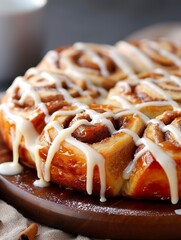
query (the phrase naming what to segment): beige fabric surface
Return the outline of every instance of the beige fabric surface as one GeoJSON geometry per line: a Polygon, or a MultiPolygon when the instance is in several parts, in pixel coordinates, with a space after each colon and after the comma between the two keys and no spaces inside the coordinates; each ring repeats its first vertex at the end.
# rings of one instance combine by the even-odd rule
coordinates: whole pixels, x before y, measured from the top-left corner
{"type": "MultiPolygon", "coordinates": [[[[6,203],[4,201],[0,200],[0,219],[3,223],[0,223],[0,240],[18,240],[18,238],[20,234],[20,232],[27,228],[32,222],[32,221],[26,218],[21,214],[14,208],[6,203]]],[[[89,238],[81,236],[74,236],[70,234],[63,232],[64,231],[54,229],[38,224],[38,234],[35,239],[36,240],[89,240],[89,238]]]]}

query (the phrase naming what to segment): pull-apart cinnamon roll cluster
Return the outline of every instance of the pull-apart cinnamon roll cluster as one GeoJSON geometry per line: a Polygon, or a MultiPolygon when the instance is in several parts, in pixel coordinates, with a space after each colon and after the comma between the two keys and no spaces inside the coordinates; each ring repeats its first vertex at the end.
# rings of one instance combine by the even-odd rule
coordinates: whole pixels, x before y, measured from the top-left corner
{"type": "Polygon", "coordinates": [[[10,167],[15,170],[10,172],[8,163],[0,165],[0,173],[5,174],[16,174],[20,172],[19,162],[25,165],[36,169],[38,180],[33,183],[37,186],[45,186],[49,182],[53,182],[65,188],[99,196],[102,202],[108,197],[113,197],[122,195],[134,198],[153,199],[171,199],[171,203],[177,203],[181,197],[181,47],[165,39],[153,40],[144,40],[129,42],[122,41],[113,46],[100,44],[79,43],[66,47],[53,50],[47,53],[38,66],[30,69],[22,76],[16,78],[3,97],[0,108],[0,128],[4,141],[13,152],[13,160],[10,167]]]}

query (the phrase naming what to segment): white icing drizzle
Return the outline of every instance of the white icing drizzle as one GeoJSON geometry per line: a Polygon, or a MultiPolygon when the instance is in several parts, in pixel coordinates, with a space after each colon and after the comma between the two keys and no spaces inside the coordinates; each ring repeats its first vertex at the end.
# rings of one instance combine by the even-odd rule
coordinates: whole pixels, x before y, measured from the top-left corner
{"type": "MultiPolygon", "coordinates": [[[[96,103],[102,103],[104,99],[107,95],[107,91],[103,88],[98,86],[93,85],[92,83],[86,80],[86,78],[81,75],[82,79],[83,77],[82,81],[84,81],[88,89],[83,91],[82,88],[77,85],[68,78],[69,77],[65,75],[66,72],[68,75],[69,70],[68,69],[64,72],[57,74],[49,73],[39,70],[36,69],[36,68],[32,68],[28,70],[26,74],[29,75],[33,74],[33,75],[37,76],[38,75],[50,83],[51,83],[55,84],[56,88],[55,91],[57,91],[63,95],[67,96],[68,92],[65,89],[64,90],[62,84],[64,80],[69,89],[73,89],[77,91],[78,92],[80,96],[90,96],[90,91],[93,90],[93,91],[98,93],[100,96],[95,99],[94,99],[96,103]],[[64,91],[64,92],[61,91],[65,90],[64,91]]],[[[72,98],[70,95],[68,101],[72,98]]]]}
{"type": "MultiPolygon", "coordinates": [[[[102,45],[102,50],[115,62],[117,66],[121,69],[128,75],[132,74],[134,73],[133,69],[129,66],[121,54],[115,49],[117,48],[110,45],[102,45]]],[[[89,50],[91,54],[89,55],[93,54],[93,49],[91,52],[91,49],[98,48],[96,49],[101,49],[99,45],[98,44],[94,44],[77,43],[73,45],[75,46],[74,47],[78,49],[83,50],[89,54],[89,50]]],[[[97,63],[101,70],[102,75],[108,76],[109,74],[109,73],[105,64],[102,58],[99,57],[99,58],[96,63],[97,63]]],[[[95,55],[95,50],[94,53],[95,55]]]]}
{"type": "Polygon", "coordinates": [[[173,109],[177,109],[179,108],[179,104],[175,101],[173,101],[171,97],[167,94],[166,94],[164,90],[163,90],[159,87],[157,86],[159,85],[154,84],[151,79],[146,79],[146,81],[143,81],[142,84],[145,85],[150,86],[148,87],[152,89],[164,97],[169,103],[169,105],[173,106],[173,109]]]}
{"type": "Polygon", "coordinates": [[[136,107],[128,101],[127,101],[125,97],[121,95],[114,95],[110,97],[111,100],[115,100],[120,103],[121,106],[126,109],[126,108],[130,109],[134,109],[132,110],[136,109],[136,107]]]}
{"type": "Polygon", "coordinates": [[[17,77],[12,85],[8,90],[10,93],[11,95],[11,92],[15,92],[14,91],[18,86],[20,89],[20,93],[21,97],[18,101],[19,106],[24,104],[27,97],[31,97],[34,101],[34,103],[35,107],[39,107],[41,111],[45,114],[45,121],[48,121],[49,117],[48,109],[47,108],[45,104],[46,103],[41,102],[41,99],[38,93],[34,88],[27,80],[22,77],[17,77]]]}
{"type": "Polygon", "coordinates": [[[123,87],[124,87],[124,93],[131,92],[131,86],[135,86],[137,84],[141,84],[147,86],[155,91],[162,96],[165,100],[163,101],[152,101],[135,104],[130,103],[123,94],[115,95],[113,95],[113,94],[109,96],[109,99],[115,100],[124,108],[128,108],[133,110],[136,109],[138,110],[144,107],[151,106],[165,106],[169,105],[172,106],[173,110],[180,110],[180,108],[179,104],[170,97],[170,95],[165,92],[162,88],[158,86],[159,82],[167,80],[169,80],[174,83],[180,87],[181,87],[181,78],[172,75],[161,69],[157,69],[153,72],[155,73],[162,74],[163,76],[156,80],[149,78],[142,80],[137,77],[133,76],[135,77],[129,81],[122,81],[117,83],[116,88],[123,87]]]}
{"type": "MultiPolygon", "coordinates": [[[[171,105],[174,110],[181,110],[179,104],[175,101],[158,86],[159,85],[154,84],[154,80],[150,79],[140,80],[134,78],[134,81],[129,83],[125,81],[124,83],[121,82],[117,84],[117,87],[124,87],[124,92],[131,92],[130,84],[134,85],[139,83],[144,84],[158,93],[166,100],[164,101],[157,101],[141,103],[134,105],[129,102],[124,95],[112,95],[108,97],[113,100],[117,100],[124,109],[128,108],[130,112],[136,112],[145,122],[147,124],[149,123],[158,124],[162,132],[170,131],[178,143],[181,144],[181,133],[179,129],[175,126],[170,124],[166,126],[161,120],[155,119],[149,120],[144,114],[140,115],[138,110],[145,106],[158,106],[171,105]]],[[[133,132],[128,129],[121,129],[120,132],[124,132],[128,134],[132,137],[134,141],[136,146],[143,144],[146,146],[138,152],[135,156],[133,160],[126,168],[123,173],[123,177],[128,180],[134,168],[139,157],[141,157],[146,151],[150,151],[154,157],[159,163],[165,172],[167,176],[169,182],[171,194],[171,200],[173,204],[177,203],[179,198],[178,193],[178,183],[176,166],[175,162],[169,154],[165,152],[156,144],[149,139],[145,137],[140,139],[137,134],[133,132]]],[[[165,72],[158,69],[154,73],[161,73],[164,77],[178,85],[180,88],[181,84],[180,79],[165,72]]],[[[165,79],[161,78],[155,81],[156,84],[165,79]]]]}
{"type": "Polygon", "coordinates": [[[97,64],[100,70],[101,75],[106,77],[110,75],[109,71],[104,60],[100,55],[99,57],[99,51],[101,52],[105,52],[106,55],[109,56],[118,67],[120,70],[121,68],[123,72],[128,75],[128,76],[133,74],[134,72],[133,70],[125,60],[121,54],[117,51],[115,47],[108,45],[102,45],[86,43],[78,42],[80,43],[76,43],[73,45],[73,49],[68,49],[62,52],[60,61],[62,62],[65,67],[66,65],[65,72],[78,78],[80,78],[86,80],[90,83],[89,75],[84,76],[86,75],[84,74],[93,74],[97,75],[98,74],[97,70],[96,70],[89,68],[84,67],[80,67],[70,60],[72,55],[73,53],[74,55],[74,49],[81,51],[90,57],[93,62],[97,64]]]}
{"type": "Polygon", "coordinates": [[[181,215],[181,209],[176,209],[175,212],[177,215],[181,215]]]}
{"type": "MultiPolygon", "coordinates": [[[[71,113],[75,113],[80,112],[84,110],[92,119],[90,122],[85,119],[81,119],[72,124],[69,128],[63,129],[60,127],[57,121],[52,121],[45,127],[45,131],[53,127],[57,130],[57,135],[54,139],[49,149],[45,165],[45,171],[44,178],[46,181],[50,181],[50,169],[51,163],[55,154],[58,150],[62,142],[65,141],[77,147],[81,151],[85,154],[86,159],[87,163],[87,174],[86,189],[88,194],[92,194],[92,188],[93,174],[94,166],[97,165],[99,169],[101,186],[100,193],[101,201],[105,200],[106,183],[105,174],[105,161],[104,157],[87,144],[79,141],[72,137],[71,134],[80,126],[84,124],[89,125],[97,123],[101,123],[105,124],[108,128],[111,134],[115,133],[116,131],[111,121],[106,118],[113,116],[112,112],[99,113],[94,110],[90,109],[86,105],[78,103],[74,103],[79,109],[71,112],[71,113]]],[[[59,110],[58,114],[62,115],[68,112],[59,110]]]]}
{"type": "Polygon", "coordinates": [[[56,67],[56,63],[58,62],[59,58],[59,53],[56,51],[52,50],[50,51],[45,55],[44,60],[46,61],[55,67],[56,67]]]}
{"type": "Polygon", "coordinates": [[[115,100],[119,103],[121,104],[119,105],[123,107],[123,109],[129,109],[134,110],[135,108],[135,111],[140,109],[144,107],[151,106],[166,106],[171,105],[170,102],[166,101],[155,101],[145,102],[133,105],[134,104],[132,104],[128,101],[126,99],[123,95],[116,95],[114,96],[110,96],[109,99],[111,100],[115,100]]]}
{"type": "MultiPolygon", "coordinates": [[[[76,128],[83,124],[87,124],[88,122],[87,120],[83,119],[74,123],[71,127],[64,129],[63,129],[60,127],[59,133],[54,139],[50,147],[49,148],[47,158],[46,157],[45,170],[44,178],[46,181],[50,181],[50,166],[53,158],[55,154],[59,149],[61,142],[62,142],[74,132],[76,128]]],[[[50,128],[49,127],[47,124],[46,129],[50,128]]],[[[55,129],[58,129],[57,125],[56,127],[55,125],[55,129]]],[[[58,124],[58,122],[53,123],[56,124],[58,124]]],[[[52,122],[51,125],[52,127],[52,122]]]]}
{"type": "Polygon", "coordinates": [[[14,92],[15,88],[19,87],[20,89],[20,93],[21,97],[18,101],[19,104],[22,105],[23,105],[27,97],[29,97],[33,98],[35,105],[36,105],[41,102],[41,101],[40,97],[38,93],[34,91],[33,86],[32,86],[22,77],[17,77],[10,88],[9,89],[8,91],[10,92],[14,92]]]}
{"type": "Polygon", "coordinates": [[[174,205],[175,204],[177,203],[179,199],[178,192],[178,182],[177,175],[176,164],[174,160],[164,151],[156,144],[151,141],[151,140],[147,138],[143,138],[143,144],[145,144],[156,160],[161,166],[165,172],[167,176],[169,182],[171,195],[171,201],[174,205]]]}
{"type": "Polygon", "coordinates": [[[85,79],[85,74],[98,74],[97,70],[92,69],[90,68],[80,67],[73,62],[71,61],[70,60],[72,53],[73,50],[69,49],[65,51],[62,54],[61,62],[66,66],[65,73],[72,75],[75,77],[82,79],[88,82],[89,82],[90,79],[87,76],[85,79]]]}
{"type": "Polygon", "coordinates": [[[23,167],[18,163],[17,164],[13,161],[11,162],[5,162],[0,164],[0,174],[5,175],[15,175],[19,174],[23,171],[23,167]]]}
{"type": "Polygon", "coordinates": [[[120,88],[124,87],[124,92],[131,92],[131,88],[130,85],[134,83],[126,81],[125,81],[119,81],[116,85],[116,87],[122,87],[120,88]]]}
{"type": "MultiPolygon", "coordinates": [[[[58,92],[63,95],[64,99],[73,105],[76,109],[71,111],[59,110],[50,116],[46,105],[42,102],[39,94],[31,83],[23,77],[18,77],[8,90],[11,95],[18,86],[20,97],[18,104],[23,105],[29,96],[33,99],[35,107],[38,107],[45,115],[45,121],[47,124],[44,130],[46,139],[50,142],[48,131],[52,127],[57,131],[57,135],[53,140],[48,152],[47,158],[45,164],[45,171],[43,175],[41,168],[41,161],[39,153],[41,147],[37,143],[39,136],[31,122],[13,113],[12,109],[14,105],[9,103],[1,105],[1,108],[12,122],[16,125],[15,131],[12,130],[13,156],[13,162],[0,165],[0,173],[5,174],[17,174],[23,169],[18,162],[19,155],[18,148],[23,137],[25,146],[35,162],[39,179],[33,185],[41,187],[47,186],[50,179],[50,167],[54,156],[63,142],[66,142],[78,148],[85,156],[87,164],[86,189],[88,194],[92,194],[93,188],[93,181],[94,167],[98,166],[100,178],[100,200],[105,201],[106,182],[105,165],[105,160],[103,156],[88,144],[81,142],[74,138],[72,134],[77,128],[83,124],[88,125],[99,123],[104,124],[108,128],[111,135],[120,132],[124,132],[132,137],[136,146],[144,143],[144,148],[135,155],[133,160],[126,168],[123,173],[124,179],[129,179],[139,157],[149,150],[156,160],[161,165],[167,176],[170,188],[171,196],[171,200],[174,205],[178,200],[178,182],[175,162],[170,155],[149,139],[145,137],[141,138],[135,133],[128,129],[115,130],[114,126],[108,118],[113,117],[117,118],[122,115],[131,114],[136,114],[147,124],[151,122],[158,125],[163,132],[170,131],[178,143],[181,144],[181,134],[178,128],[170,124],[166,126],[161,120],[148,120],[150,119],[138,110],[144,106],[154,106],[171,105],[174,110],[180,110],[179,104],[175,101],[156,84],[159,80],[146,79],[140,83],[153,89],[163,97],[166,101],[156,101],[137,104],[134,106],[122,96],[111,96],[111,98],[120,102],[123,108],[129,108],[129,110],[115,114],[110,111],[102,113],[99,113],[85,105],[72,98],[68,91],[62,88],[62,83],[59,78],[49,73],[32,68],[26,74],[39,75],[50,83],[54,83],[58,92]],[[59,115],[75,115],[84,111],[91,116],[91,122],[85,119],[81,119],[74,122],[70,127],[63,129],[55,119],[59,115]]],[[[116,64],[120,68],[129,76],[131,76],[132,80],[129,85],[126,81],[118,84],[122,84],[127,92],[131,91],[130,84],[134,85],[140,81],[133,75],[133,71],[127,64],[121,54],[116,51],[116,48],[110,46],[104,45],[104,50],[116,64]]],[[[68,59],[70,53],[67,49],[63,54],[62,58],[64,62],[68,66],[64,73],[72,73],[76,76],[81,77],[86,83],[88,88],[99,91],[101,97],[106,95],[106,91],[93,85],[85,76],[86,73],[96,72],[95,70],[84,68],[79,69],[76,65],[72,64],[68,59]]],[[[109,72],[104,61],[94,49],[94,45],[81,43],[76,43],[73,48],[83,51],[91,57],[92,61],[98,65],[103,76],[108,76],[109,72]]],[[[138,49],[130,44],[125,42],[120,43],[140,59],[149,69],[153,69],[153,63],[147,56],[138,49]]],[[[157,45],[151,43],[151,47],[159,51],[161,55],[170,58],[176,65],[181,66],[181,61],[171,53],[163,50],[158,49],[157,45]]],[[[55,51],[50,51],[45,58],[48,62],[55,66],[60,59],[59,54],[55,51]]],[[[163,74],[164,77],[168,78],[180,87],[181,83],[180,78],[171,75],[158,69],[154,71],[163,74]]],[[[69,82],[67,77],[62,75],[62,80],[64,80],[69,88],[75,88],[80,94],[83,90],[70,81],[69,82]]],[[[97,101],[103,101],[101,98],[97,101]]],[[[83,93],[88,93],[88,90],[83,93]]]]}
{"type": "MultiPolygon", "coordinates": [[[[65,141],[75,146],[81,150],[85,154],[87,162],[87,179],[86,188],[88,193],[90,194],[92,193],[92,189],[93,169],[95,165],[98,165],[99,170],[100,174],[101,187],[101,191],[100,193],[101,199],[104,199],[105,190],[106,186],[105,181],[105,168],[103,172],[104,160],[102,155],[97,152],[92,148],[88,145],[77,140],[70,135],[80,126],[84,124],[87,125],[98,123],[102,123],[106,125],[110,132],[110,134],[114,134],[118,132],[115,129],[111,121],[106,118],[114,116],[116,119],[122,115],[131,114],[131,111],[127,111],[120,113],[114,115],[112,112],[99,113],[94,110],[88,108],[88,106],[80,103],[73,104],[79,109],[72,110],[71,113],[61,110],[54,114],[51,122],[45,127],[45,131],[53,127],[57,131],[57,135],[54,139],[50,146],[46,160],[45,167],[45,171],[44,178],[46,181],[50,181],[50,169],[51,163],[55,154],[59,148],[61,143],[65,141]],[[91,122],[87,121],[86,119],[82,119],[78,120],[68,128],[62,129],[57,121],[53,121],[54,117],[60,115],[60,116],[70,114],[75,114],[84,110],[86,114],[90,115],[92,119],[91,122]]],[[[144,121],[148,121],[148,118],[144,117],[144,121]]],[[[136,112],[133,113],[136,114],[136,112]]]]}
{"type": "Polygon", "coordinates": [[[153,70],[154,68],[154,66],[152,62],[141,50],[129,43],[124,41],[120,41],[122,42],[118,42],[116,46],[117,46],[119,50],[120,49],[121,52],[125,53],[126,50],[128,52],[128,56],[130,54],[137,58],[138,59],[149,69],[146,70],[153,70]]]}
{"type": "Polygon", "coordinates": [[[137,109],[140,109],[144,107],[151,106],[166,106],[170,105],[168,101],[149,101],[151,102],[146,102],[140,103],[135,105],[137,109]]]}
{"type": "Polygon", "coordinates": [[[47,187],[51,184],[47,182],[42,178],[39,179],[34,181],[33,185],[36,187],[45,188],[43,187],[47,187]]]}
{"type": "Polygon", "coordinates": [[[154,124],[158,124],[160,129],[162,130],[162,132],[170,131],[171,132],[178,143],[181,144],[181,132],[178,128],[173,125],[169,124],[170,125],[166,125],[161,121],[157,119],[152,119],[148,122],[150,122],[154,124]]]}
{"type": "Polygon", "coordinates": [[[36,159],[35,163],[36,165],[37,175],[39,179],[40,180],[38,180],[35,182],[34,183],[35,186],[42,185],[42,186],[46,185],[47,182],[45,181],[42,173],[41,164],[41,159],[39,153],[39,149],[40,151],[41,147],[38,143],[35,147],[34,151],[35,157],[35,161],[36,159]]]}
{"type": "Polygon", "coordinates": [[[176,84],[180,87],[181,87],[181,78],[177,76],[169,74],[168,72],[162,69],[156,69],[155,68],[154,73],[162,74],[164,77],[165,78],[166,78],[172,82],[176,84]]]}
{"type": "Polygon", "coordinates": [[[127,110],[125,109],[124,111],[117,114],[116,115],[117,118],[121,116],[132,114],[134,115],[132,116],[137,115],[142,119],[145,124],[147,124],[149,121],[150,120],[146,115],[139,111],[133,109],[129,110],[127,110]]]}
{"type": "Polygon", "coordinates": [[[7,175],[16,175],[22,172],[23,171],[23,167],[19,164],[18,157],[19,156],[18,151],[18,147],[17,145],[21,139],[21,135],[18,130],[16,136],[13,129],[11,129],[11,135],[13,142],[12,140],[13,146],[13,156],[14,154],[13,161],[11,162],[7,162],[0,164],[0,174],[7,175]]]}
{"type": "Polygon", "coordinates": [[[95,51],[91,50],[90,45],[82,43],[78,42],[80,43],[75,43],[74,46],[76,49],[84,51],[85,53],[91,57],[92,61],[96,63],[99,67],[102,75],[104,76],[108,76],[109,74],[109,73],[106,66],[104,62],[101,58],[95,51]]]}
{"type": "Polygon", "coordinates": [[[18,161],[19,157],[19,152],[18,147],[19,149],[20,142],[24,136],[24,138],[25,146],[31,155],[33,160],[34,160],[33,149],[34,151],[34,146],[38,137],[38,134],[31,123],[22,117],[15,115],[11,112],[11,108],[4,104],[2,104],[1,107],[6,114],[9,119],[13,120],[16,126],[16,131],[15,133],[12,129],[11,131],[13,148],[13,162],[8,163],[4,163],[0,165],[1,167],[0,166],[2,172],[1,173],[8,175],[12,175],[14,171],[15,174],[20,173],[21,170],[22,172],[22,168],[20,165],[18,161]],[[9,166],[10,168],[7,167],[9,166]]]}
{"type": "Polygon", "coordinates": [[[111,46],[107,46],[107,48],[109,48],[108,54],[113,60],[120,69],[124,69],[122,70],[129,76],[133,74],[134,74],[134,72],[132,68],[127,64],[123,57],[123,56],[120,55],[122,54],[117,51],[116,52],[116,48],[111,46]]]}
{"type": "Polygon", "coordinates": [[[75,146],[83,151],[86,157],[87,163],[87,174],[86,187],[87,193],[91,195],[93,190],[93,177],[94,167],[97,165],[99,169],[100,177],[100,183],[101,187],[100,192],[100,201],[102,202],[106,201],[105,195],[106,187],[105,165],[105,161],[104,157],[88,145],[81,142],[72,137],[68,137],[65,141],[75,146]]]}
{"type": "Polygon", "coordinates": [[[132,136],[136,146],[140,146],[138,145],[143,144],[146,146],[139,152],[138,151],[138,156],[136,153],[135,157],[131,163],[123,172],[123,177],[128,180],[135,166],[137,160],[141,155],[147,151],[150,151],[152,155],[153,155],[155,159],[161,166],[165,172],[167,176],[170,188],[171,196],[171,201],[174,205],[175,204],[177,203],[179,199],[178,192],[178,183],[176,165],[175,161],[172,158],[168,153],[162,150],[163,149],[149,139],[145,137],[143,138],[139,138],[139,136],[131,131],[127,129],[121,129],[120,132],[124,132],[132,136]]]}
{"type": "Polygon", "coordinates": [[[161,46],[156,42],[150,40],[144,39],[140,41],[144,43],[147,45],[158,52],[161,55],[169,59],[176,65],[179,67],[181,67],[181,60],[174,54],[169,51],[168,51],[165,49],[161,48],[161,46]]]}

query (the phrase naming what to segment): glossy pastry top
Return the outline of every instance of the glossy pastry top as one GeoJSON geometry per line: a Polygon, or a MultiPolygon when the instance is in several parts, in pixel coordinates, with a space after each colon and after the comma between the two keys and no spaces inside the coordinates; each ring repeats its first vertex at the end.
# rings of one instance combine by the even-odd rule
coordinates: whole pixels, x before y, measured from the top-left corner
{"type": "Polygon", "coordinates": [[[129,42],[121,41],[116,44],[117,48],[130,63],[135,70],[139,73],[140,72],[145,72],[154,70],[156,68],[160,68],[168,70],[180,70],[181,66],[181,46],[166,39],[161,39],[154,41],[155,40],[141,39],[143,40],[129,42]]]}
{"type": "Polygon", "coordinates": [[[157,69],[152,72],[149,72],[145,74],[139,74],[138,76],[134,76],[125,80],[118,82],[115,87],[110,90],[106,102],[113,105],[140,111],[150,118],[153,118],[163,113],[168,110],[172,110],[180,108],[181,98],[181,83],[179,74],[175,75],[167,72],[161,69],[157,69]]]}
{"type": "Polygon", "coordinates": [[[16,78],[11,87],[7,90],[0,107],[0,128],[5,142],[13,152],[13,161],[10,168],[9,163],[0,165],[0,172],[4,174],[18,173],[21,169],[18,158],[20,157],[21,163],[36,169],[39,180],[33,183],[37,186],[46,186],[50,180],[66,188],[84,192],[89,194],[100,195],[100,200],[105,202],[105,197],[111,197],[121,195],[137,198],[171,199],[172,203],[176,203],[181,196],[181,189],[180,185],[181,177],[179,173],[180,164],[180,147],[181,129],[180,125],[181,111],[180,105],[181,101],[181,95],[180,48],[173,43],[163,39],[158,41],[142,40],[135,42],[120,42],[114,46],[88,43],[77,43],[71,46],[50,51],[35,68],[29,69],[24,76],[16,78]]]}
{"type": "Polygon", "coordinates": [[[72,46],[48,52],[47,54],[37,67],[43,69],[47,69],[51,71],[56,72],[62,69],[67,73],[79,80],[82,79],[86,79],[96,85],[100,86],[100,85],[107,89],[113,87],[116,82],[127,77],[129,75],[134,73],[133,69],[129,65],[125,60],[123,56],[118,52],[114,46],[97,44],[85,43],[76,43],[72,46]]]}
{"type": "Polygon", "coordinates": [[[168,111],[163,114],[155,119],[150,120],[142,138],[138,140],[139,142],[139,146],[133,161],[129,167],[124,170],[124,177],[129,179],[127,185],[125,185],[125,191],[127,195],[133,195],[139,198],[156,198],[169,199],[171,194],[171,199],[172,203],[177,203],[179,198],[181,194],[180,181],[180,174],[181,144],[181,111],[168,111]],[[139,171],[139,177],[134,173],[139,171]]]}

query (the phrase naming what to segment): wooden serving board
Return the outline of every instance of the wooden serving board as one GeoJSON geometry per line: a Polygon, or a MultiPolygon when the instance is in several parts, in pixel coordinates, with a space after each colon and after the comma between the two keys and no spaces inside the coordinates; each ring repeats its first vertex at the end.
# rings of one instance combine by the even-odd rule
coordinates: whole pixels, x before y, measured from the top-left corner
{"type": "MultiPolygon", "coordinates": [[[[181,203],[173,206],[170,202],[160,201],[144,201],[128,199],[121,197],[116,199],[108,200],[106,202],[102,203],[97,199],[93,197],[84,195],[70,190],[65,190],[56,185],[52,184],[48,187],[44,188],[40,188],[34,187],[33,183],[37,178],[35,171],[25,168],[21,174],[14,176],[6,176],[0,175],[0,197],[16,208],[27,217],[32,219],[42,224],[55,228],[61,229],[69,233],[85,235],[86,236],[95,238],[118,239],[181,239],[181,216],[175,214],[174,210],[181,208],[181,203]]],[[[1,141],[0,144],[0,162],[8,161],[12,159],[11,154],[6,148],[1,141]]]]}

